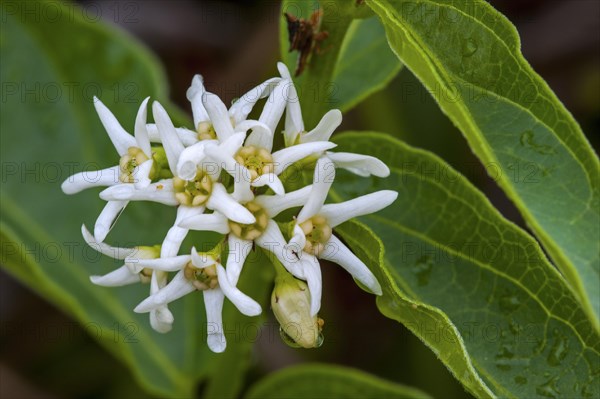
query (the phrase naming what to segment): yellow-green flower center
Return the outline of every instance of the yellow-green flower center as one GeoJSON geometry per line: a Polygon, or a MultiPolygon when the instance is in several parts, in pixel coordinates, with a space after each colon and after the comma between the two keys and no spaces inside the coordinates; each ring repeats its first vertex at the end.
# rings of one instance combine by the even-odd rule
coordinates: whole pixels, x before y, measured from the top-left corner
{"type": "Polygon", "coordinates": [[[319,215],[317,215],[307,220],[299,225],[306,237],[306,242],[304,247],[304,251],[319,256],[325,248],[325,246],[331,237],[332,233],[332,229],[329,225],[326,218],[319,215]]]}
{"type": "Polygon", "coordinates": [[[215,265],[210,266],[203,268],[198,268],[194,266],[190,261],[184,268],[184,276],[199,290],[204,290],[213,289],[218,286],[218,279],[216,267],[215,265]]]}
{"type": "Polygon", "coordinates": [[[216,131],[215,130],[213,125],[209,122],[199,122],[197,128],[197,136],[199,140],[213,140],[217,139],[216,131]]]}
{"type": "Polygon", "coordinates": [[[252,224],[242,224],[229,220],[228,222],[231,232],[238,237],[242,239],[251,241],[261,236],[266,229],[269,219],[268,215],[264,209],[258,204],[254,202],[250,202],[244,205],[252,214],[256,218],[256,222],[252,224]]]}
{"type": "Polygon", "coordinates": [[[208,200],[212,192],[213,184],[212,180],[208,174],[201,169],[198,169],[195,177],[191,180],[184,180],[177,177],[172,178],[175,192],[175,197],[180,204],[188,206],[200,206],[205,204],[208,200]]]}
{"type": "Polygon", "coordinates": [[[129,147],[127,153],[121,157],[119,164],[120,168],[120,173],[119,180],[124,183],[134,183],[135,179],[133,175],[134,170],[145,161],[149,160],[149,157],[138,147],[129,147]]]}
{"type": "Polygon", "coordinates": [[[242,147],[234,156],[235,160],[240,164],[246,167],[250,172],[251,176],[251,180],[255,180],[259,176],[265,174],[274,172],[274,166],[272,154],[267,149],[250,145],[242,147]]]}
{"type": "Polygon", "coordinates": [[[139,273],[140,279],[142,283],[149,283],[151,280],[153,269],[147,268],[143,268],[139,273]]]}

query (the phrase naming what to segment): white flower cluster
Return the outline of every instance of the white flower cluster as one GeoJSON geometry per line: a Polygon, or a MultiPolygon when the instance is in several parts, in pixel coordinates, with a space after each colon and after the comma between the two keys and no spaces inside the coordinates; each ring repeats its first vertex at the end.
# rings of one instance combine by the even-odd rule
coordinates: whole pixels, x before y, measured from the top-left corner
{"type": "Polygon", "coordinates": [[[205,91],[201,76],[195,76],[187,93],[192,108],[195,131],[175,127],[164,108],[157,101],[151,105],[155,124],[147,124],[147,98],[142,103],[136,118],[133,137],[122,127],[111,112],[96,98],[95,108],[120,157],[120,164],[97,172],[100,178],[86,179],[87,173],[74,174],[62,184],[64,193],[73,194],[92,186],[108,186],[99,197],[108,202],[97,219],[92,235],[83,225],[82,232],[87,244],[105,254],[125,261],[123,266],[103,276],[91,276],[92,283],[104,286],[117,286],[150,281],[150,295],[135,308],[136,312],[149,312],[152,328],[163,333],[171,329],[174,318],[168,307],[169,303],[187,294],[198,290],[203,292],[209,328],[207,342],[213,352],[222,352],[226,346],[221,316],[225,296],[246,316],[261,314],[262,306],[237,288],[238,280],[247,256],[255,245],[274,254],[277,261],[296,278],[306,282],[310,294],[309,311],[312,318],[319,312],[321,293],[321,274],[318,258],[338,263],[375,294],[381,295],[381,288],[373,274],[332,232],[333,228],[354,217],[378,211],[392,203],[397,197],[397,192],[384,190],[341,203],[324,204],[337,168],[344,168],[361,176],[387,176],[390,170],[379,160],[369,156],[331,151],[336,145],[328,140],[343,118],[339,110],[330,110],[312,131],[306,132],[296,91],[287,68],[279,62],[280,77],[269,79],[234,102],[229,110],[216,95],[205,91]],[[131,200],[156,202],[177,208],[177,216],[161,245],[153,247],[119,248],[108,246],[104,241],[116,219],[131,200]],[[286,168],[302,160],[315,165],[313,184],[286,193],[281,178],[286,168]],[[222,242],[211,251],[199,252],[193,247],[190,254],[179,254],[181,244],[190,229],[216,232],[224,235],[222,242]],[[286,210],[301,207],[298,216],[286,222],[292,226],[287,241],[274,218],[286,210]],[[275,130],[285,112],[284,148],[273,152],[275,130]],[[260,98],[267,100],[258,120],[246,119],[260,98]],[[221,264],[221,253],[227,253],[226,265],[221,264]]]}

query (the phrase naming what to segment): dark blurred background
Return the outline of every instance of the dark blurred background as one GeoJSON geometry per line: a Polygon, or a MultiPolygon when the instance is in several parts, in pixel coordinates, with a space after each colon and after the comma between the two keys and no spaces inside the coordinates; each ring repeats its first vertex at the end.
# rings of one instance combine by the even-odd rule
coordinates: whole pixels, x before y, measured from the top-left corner
{"type": "MultiPolygon", "coordinates": [[[[276,74],[275,63],[279,60],[278,25],[281,15],[279,1],[131,1],[79,1],[109,24],[118,25],[149,47],[163,63],[169,80],[173,100],[189,113],[185,92],[194,73],[202,73],[209,91],[216,92],[227,104],[265,78],[276,74]]],[[[9,276],[0,271],[0,396],[18,398],[72,397],[80,398],[147,397],[136,385],[129,371],[102,349],[75,322],[9,276]]],[[[323,267],[325,298],[321,315],[326,319],[326,341],[321,349],[308,351],[289,348],[277,340],[257,345],[247,384],[276,369],[308,360],[353,366],[394,381],[415,386],[439,398],[469,397],[431,351],[401,325],[385,318],[376,309],[371,296],[358,289],[350,276],[339,267],[323,267]],[[396,366],[388,367],[393,358],[396,366]]],[[[514,23],[520,34],[525,57],[571,111],[596,150],[600,143],[600,2],[593,0],[544,1],[540,0],[495,0],[489,2],[514,23]]],[[[436,152],[484,191],[507,218],[524,225],[517,212],[473,156],[462,136],[439,110],[433,100],[408,70],[403,69],[386,91],[375,94],[345,116],[341,129],[386,131],[412,145],[436,152]]]]}

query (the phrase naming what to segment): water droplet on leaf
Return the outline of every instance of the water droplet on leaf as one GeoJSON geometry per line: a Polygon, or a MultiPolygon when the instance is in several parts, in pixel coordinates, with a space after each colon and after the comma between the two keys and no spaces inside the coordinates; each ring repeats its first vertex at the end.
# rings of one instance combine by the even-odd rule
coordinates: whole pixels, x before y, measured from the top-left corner
{"type": "Polygon", "coordinates": [[[521,326],[512,319],[511,319],[509,323],[509,329],[513,335],[519,335],[522,329],[521,326]]]}
{"type": "Polygon", "coordinates": [[[520,300],[517,295],[514,295],[510,294],[508,295],[504,295],[500,298],[499,303],[500,309],[504,312],[512,312],[519,308],[521,304],[520,300]]]}
{"type": "Polygon", "coordinates": [[[496,359],[495,364],[497,368],[501,370],[506,371],[510,370],[512,367],[511,365],[514,354],[512,350],[508,345],[504,345],[496,355],[495,358],[496,359]]]}
{"type": "Polygon", "coordinates": [[[427,255],[424,255],[417,259],[415,264],[412,267],[412,272],[416,275],[418,284],[420,286],[428,285],[433,266],[433,260],[431,256],[427,255]]]}
{"type": "Polygon", "coordinates": [[[560,395],[560,393],[556,386],[557,379],[559,378],[555,376],[550,379],[546,382],[536,388],[536,393],[541,396],[552,398],[558,398],[560,395]]]}
{"type": "Polygon", "coordinates": [[[462,56],[465,57],[470,57],[476,53],[478,49],[478,46],[474,39],[470,38],[468,38],[463,41],[462,48],[462,56]]]}
{"type": "Polygon", "coordinates": [[[536,141],[534,132],[531,129],[521,133],[520,140],[520,144],[524,147],[529,148],[540,154],[545,155],[552,155],[557,153],[551,146],[541,144],[536,141]]]}
{"type": "Polygon", "coordinates": [[[556,330],[554,332],[554,342],[547,359],[548,364],[552,366],[558,366],[566,356],[568,352],[569,343],[566,337],[558,334],[556,330]]]}

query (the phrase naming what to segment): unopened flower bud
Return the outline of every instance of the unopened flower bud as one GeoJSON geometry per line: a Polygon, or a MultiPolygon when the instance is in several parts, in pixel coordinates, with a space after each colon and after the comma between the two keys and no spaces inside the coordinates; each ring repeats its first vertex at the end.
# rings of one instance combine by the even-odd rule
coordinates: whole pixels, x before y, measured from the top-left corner
{"type": "Polygon", "coordinates": [[[305,348],[315,348],[322,346],[323,338],[321,332],[323,324],[323,320],[310,314],[310,292],[307,285],[304,281],[299,280],[288,274],[281,274],[276,277],[275,284],[271,299],[271,304],[274,314],[280,325],[280,331],[284,342],[291,346],[297,346],[305,348]]]}

